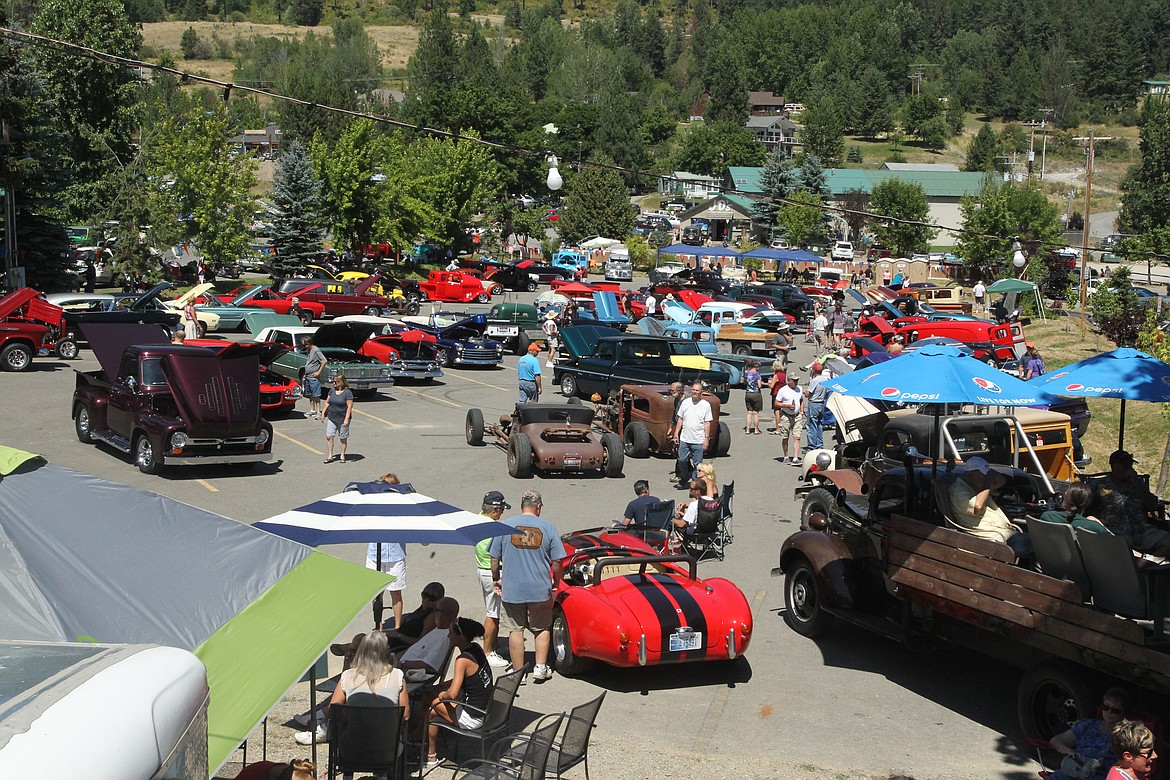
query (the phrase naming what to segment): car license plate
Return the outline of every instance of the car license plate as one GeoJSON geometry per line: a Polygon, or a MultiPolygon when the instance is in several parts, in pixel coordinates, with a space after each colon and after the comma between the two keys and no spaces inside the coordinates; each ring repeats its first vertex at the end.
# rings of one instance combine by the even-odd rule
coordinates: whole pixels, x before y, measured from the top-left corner
{"type": "Polygon", "coordinates": [[[488,335],[497,336],[509,337],[518,335],[519,331],[518,327],[507,327],[493,326],[486,329],[488,334],[488,335]]]}
{"type": "Polygon", "coordinates": [[[581,458],[578,456],[566,456],[563,461],[565,467],[580,467],[581,463],[581,458]]]}
{"type": "Polygon", "coordinates": [[[669,652],[677,652],[695,650],[702,648],[702,633],[698,632],[693,632],[689,633],[674,633],[670,635],[669,642],[669,652]]]}
{"type": "Polygon", "coordinates": [[[431,377],[427,372],[415,372],[411,374],[411,378],[416,379],[426,379],[431,377]]]}

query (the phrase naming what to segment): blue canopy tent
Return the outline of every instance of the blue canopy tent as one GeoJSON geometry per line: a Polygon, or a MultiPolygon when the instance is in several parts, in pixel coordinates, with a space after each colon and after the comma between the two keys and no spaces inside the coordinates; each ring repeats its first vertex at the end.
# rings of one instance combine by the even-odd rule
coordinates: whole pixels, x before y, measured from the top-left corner
{"type": "Polygon", "coordinates": [[[728,257],[735,258],[739,264],[740,253],[733,249],[721,246],[708,247],[687,245],[679,243],[666,246],[659,248],[656,265],[661,263],[661,255],[666,254],[699,258],[699,257],[722,258],[728,257]]]}
{"type": "Polygon", "coordinates": [[[777,249],[766,247],[761,247],[743,254],[742,257],[747,258],[769,259],[777,262],[777,271],[784,272],[788,263],[807,263],[822,264],[826,262],[824,258],[807,251],[799,249],[777,249]]]}

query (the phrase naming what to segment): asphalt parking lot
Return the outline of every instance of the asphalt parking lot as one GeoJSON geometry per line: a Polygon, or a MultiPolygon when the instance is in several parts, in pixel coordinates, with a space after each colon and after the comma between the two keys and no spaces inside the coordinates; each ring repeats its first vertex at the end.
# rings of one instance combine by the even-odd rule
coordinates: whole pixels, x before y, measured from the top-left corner
{"type": "MultiPolygon", "coordinates": [[[[743,435],[743,398],[737,389],[724,410],[734,437],[730,454],[716,463],[720,483],[736,481],[734,540],[724,561],[702,561],[699,576],[725,576],[740,586],[755,611],[755,632],[746,656],[730,664],[595,671],[580,680],[556,676],[544,685],[527,684],[518,703],[522,716],[560,710],[607,691],[590,758],[593,777],[754,778],[885,778],[897,773],[924,779],[1033,777],[1037,766],[1021,748],[1014,703],[1018,671],[963,650],[944,646],[918,654],[862,631],[840,626],[818,642],[799,637],[784,624],[782,580],[769,577],[782,540],[797,527],[799,507],[791,497],[798,469],[777,463],[777,438],[743,435]]],[[[351,480],[368,480],[392,470],[424,493],[476,512],[486,490],[501,489],[514,506],[526,488],[543,492],[546,516],[563,531],[606,525],[621,515],[636,479],[645,478],[659,497],[676,497],[668,480],[673,461],[627,459],[624,478],[540,477],[521,481],[508,478],[504,451],[493,446],[473,449],[464,442],[463,423],[467,407],[480,406],[488,422],[510,411],[516,398],[515,356],[497,370],[452,370],[434,384],[403,384],[355,405],[348,464],[323,465],[323,425],[304,416],[305,401],[290,418],[276,421],[275,462],[247,471],[211,467],[146,476],[115,450],[77,442],[69,415],[75,369],[97,368],[91,352],[70,364],[39,358],[27,374],[0,373],[0,387],[10,402],[0,418],[0,443],[40,453],[54,463],[160,493],[250,524],[337,491],[351,480]]],[[[409,547],[408,610],[426,581],[441,580],[470,617],[482,618],[472,552],[465,547],[409,547]]],[[[304,708],[307,686],[300,684],[275,711],[268,724],[269,758],[305,755],[284,721],[304,708]]],[[[364,561],[364,546],[348,545],[326,550],[354,562],[364,561]]],[[[361,613],[342,637],[369,628],[369,613],[361,613]]],[[[798,338],[797,365],[810,361],[812,349],[798,338]]],[[[259,759],[260,731],[250,739],[249,761],[259,759]]],[[[546,389],[545,401],[561,399],[546,389]]]]}

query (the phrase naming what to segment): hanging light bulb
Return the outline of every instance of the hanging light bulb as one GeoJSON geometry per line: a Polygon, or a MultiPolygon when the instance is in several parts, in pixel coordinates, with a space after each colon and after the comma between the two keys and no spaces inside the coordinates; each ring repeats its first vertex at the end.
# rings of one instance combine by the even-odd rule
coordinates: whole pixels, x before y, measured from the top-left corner
{"type": "Polygon", "coordinates": [[[1013,256],[1013,264],[1015,268],[1020,269],[1024,268],[1027,262],[1026,257],[1022,251],[1016,250],[1013,256]]]}
{"type": "Polygon", "coordinates": [[[546,182],[548,188],[554,191],[559,190],[563,184],[563,180],[558,169],[558,161],[556,155],[549,154],[547,158],[547,162],[549,166],[548,176],[546,182]]]}

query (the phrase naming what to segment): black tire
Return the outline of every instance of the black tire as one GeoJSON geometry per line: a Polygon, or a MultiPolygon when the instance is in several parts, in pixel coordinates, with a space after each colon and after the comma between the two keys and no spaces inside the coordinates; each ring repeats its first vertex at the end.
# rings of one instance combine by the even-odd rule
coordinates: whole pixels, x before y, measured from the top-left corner
{"type": "Polygon", "coordinates": [[[73,360],[78,358],[79,352],[79,347],[76,341],[70,338],[61,338],[56,345],[56,354],[61,358],[65,360],[73,360]]]}
{"type": "Polygon", "coordinates": [[[465,434],[467,443],[472,446],[483,446],[484,422],[482,411],[477,408],[472,408],[467,411],[465,426],[465,434]]]}
{"type": "Polygon", "coordinates": [[[405,314],[412,316],[418,315],[421,310],[420,304],[418,303],[417,299],[410,299],[405,306],[405,314]]]}
{"type": "Polygon", "coordinates": [[[578,397],[569,397],[566,402],[567,405],[579,406],[583,406],[583,401],[578,397]]]}
{"type": "Polygon", "coordinates": [[[526,354],[529,346],[531,344],[531,340],[526,332],[521,331],[517,337],[514,352],[514,354],[522,356],[526,354]]]}
{"type": "Polygon", "coordinates": [[[533,453],[531,443],[526,434],[515,432],[509,438],[507,453],[508,470],[511,477],[521,479],[529,479],[532,475],[532,465],[533,453]]]}
{"type": "Polygon", "coordinates": [[[649,456],[650,448],[650,433],[644,422],[636,421],[628,424],[625,429],[623,442],[625,455],[635,458],[645,458],[649,456]]]}
{"type": "Polygon", "coordinates": [[[491,299],[491,297],[487,292],[483,292],[476,296],[475,301],[480,304],[489,303],[491,299]]]}
{"type": "Polygon", "coordinates": [[[572,650],[570,629],[562,609],[558,606],[554,608],[554,612],[551,630],[551,653],[553,664],[559,674],[568,677],[576,676],[586,672],[594,665],[594,660],[577,656],[572,650]]]}
{"type": "Polygon", "coordinates": [[[525,290],[528,292],[532,292],[536,291],[537,287],[537,283],[535,281],[529,280],[525,286],[525,290]]]}
{"type": "Polygon", "coordinates": [[[808,518],[813,513],[820,513],[828,517],[835,502],[835,496],[830,490],[818,486],[807,493],[801,508],[801,529],[808,529],[808,518]]]}
{"type": "Polygon", "coordinates": [[[436,350],[435,356],[436,362],[440,363],[443,368],[449,369],[454,367],[454,359],[450,350],[444,348],[440,348],[436,350]]]}
{"type": "Polygon", "coordinates": [[[717,438],[713,450],[713,457],[721,457],[726,456],[729,452],[731,444],[731,432],[729,426],[724,422],[719,422],[717,430],[717,438]]]}
{"type": "Polygon", "coordinates": [[[75,429],[78,440],[82,443],[87,444],[91,444],[95,441],[92,435],[92,422],[89,410],[85,404],[79,403],[75,408],[74,416],[75,422],[75,429]]]}
{"type": "Polygon", "coordinates": [[[140,433],[133,440],[131,452],[137,467],[142,473],[153,475],[158,474],[161,468],[157,455],[149,438],[146,434],[140,433]]]}
{"type": "Polygon", "coordinates": [[[567,373],[562,376],[560,385],[562,394],[567,397],[576,397],[579,389],[577,381],[574,375],[567,373]]]}
{"type": "Polygon", "coordinates": [[[505,291],[503,285],[497,284],[492,287],[490,291],[493,296],[503,295],[505,291]]]}
{"type": "Polygon", "coordinates": [[[314,319],[314,314],[310,311],[304,311],[300,319],[302,323],[306,327],[311,325],[314,319]]]}
{"type": "Polygon", "coordinates": [[[414,303],[417,305],[422,297],[419,292],[415,291],[404,291],[404,295],[409,303],[414,303]]]}
{"type": "Polygon", "coordinates": [[[33,351],[28,345],[21,343],[11,343],[0,349],[0,370],[16,372],[28,370],[31,365],[33,357],[33,351]]]}
{"type": "Polygon", "coordinates": [[[1100,692],[1090,679],[1070,665],[1059,662],[1046,662],[1027,670],[1021,680],[1017,696],[1017,712],[1021,728],[1027,737],[1045,740],[1065,731],[1086,712],[1092,712],[1099,700],[1100,692]]]}
{"type": "Polygon", "coordinates": [[[603,433],[601,439],[604,455],[603,474],[607,477],[621,477],[624,465],[624,446],[620,437],[612,433],[603,433]]]}
{"type": "Polygon", "coordinates": [[[826,632],[832,623],[833,617],[823,610],[816,575],[808,561],[801,557],[788,568],[785,580],[785,620],[792,629],[803,636],[813,638],[826,632]]]}
{"type": "Polygon", "coordinates": [[[207,324],[202,321],[197,321],[197,330],[199,338],[205,338],[207,333],[207,324]]]}
{"type": "Polygon", "coordinates": [[[381,308],[374,306],[369,306],[364,309],[364,314],[376,317],[381,316],[381,308]]]}
{"type": "Polygon", "coordinates": [[[744,356],[749,356],[753,353],[750,345],[741,344],[737,345],[733,348],[733,354],[744,356]]]}

